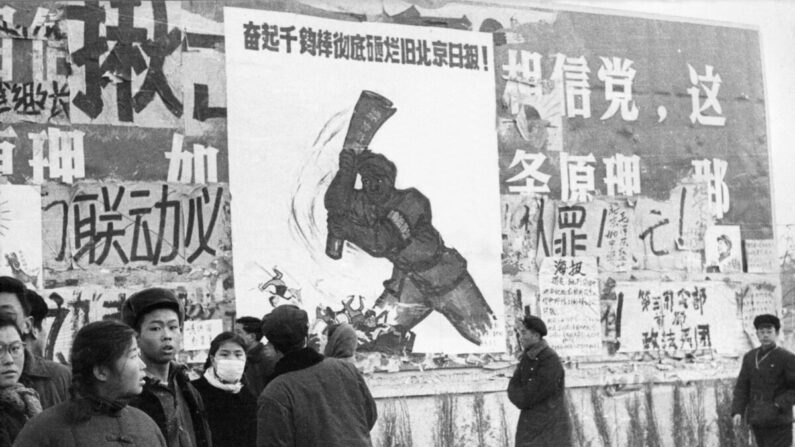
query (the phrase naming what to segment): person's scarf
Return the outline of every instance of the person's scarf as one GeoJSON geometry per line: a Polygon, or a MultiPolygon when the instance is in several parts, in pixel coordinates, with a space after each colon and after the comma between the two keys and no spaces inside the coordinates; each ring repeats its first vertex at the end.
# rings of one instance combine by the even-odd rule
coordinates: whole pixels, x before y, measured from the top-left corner
{"type": "Polygon", "coordinates": [[[353,358],[358,344],[358,339],[354,328],[346,322],[329,328],[328,341],[324,350],[325,357],[342,358],[353,358]]]}
{"type": "Polygon", "coordinates": [[[215,372],[215,368],[211,366],[206,369],[203,376],[208,382],[212,386],[221,390],[235,394],[239,393],[243,385],[241,381],[234,383],[224,383],[216,376],[215,372]]]}
{"type": "Polygon", "coordinates": [[[69,414],[69,418],[72,422],[77,423],[83,422],[89,420],[93,414],[102,414],[114,417],[118,417],[122,409],[126,407],[128,402],[124,399],[117,399],[113,400],[98,396],[92,393],[79,391],[73,389],[70,401],[69,414]]]}
{"type": "Polygon", "coordinates": [[[25,415],[26,419],[30,419],[42,412],[42,408],[38,394],[35,390],[25,387],[22,383],[17,383],[8,387],[0,388],[0,405],[7,407],[17,413],[25,415]]]}

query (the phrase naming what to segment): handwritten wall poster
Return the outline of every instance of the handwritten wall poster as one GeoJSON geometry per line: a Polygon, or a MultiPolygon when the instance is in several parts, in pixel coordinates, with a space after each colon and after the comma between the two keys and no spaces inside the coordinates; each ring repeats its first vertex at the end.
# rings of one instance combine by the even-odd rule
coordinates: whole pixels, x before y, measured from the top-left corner
{"type": "Polygon", "coordinates": [[[67,65],[66,36],[59,30],[57,22],[58,13],[56,9],[41,7],[31,8],[27,11],[18,11],[12,7],[6,5],[3,9],[2,19],[4,24],[0,32],[0,122],[7,123],[26,122],[49,123],[69,123],[69,87],[67,83],[67,65]]]}
{"type": "Polygon", "coordinates": [[[220,14],[215,21],[189,11],[190,5],[183,4],[181,18],[185,33],[182,50],[182,78],[185,106],[184,124],[186,136],[214,135],[222,132],[225,138],[226,122],[226,85],[224,63],[224,35],[220,14]]]}
{"type": "Polygon", "coordinates": [[[539,274],[539,293],[540,316],[545,321],[548,330],[547,341],[562,356],[578,356],[599,355],[602,350],[602,329],[600,321],[600,293],[596,260],[591,257],[550,257],[543,260],[539,274]]]}
{"type": "MultiPolygon", "coordinates": [[[[61,287],[39,291],[49,308],[48,317],[44,320],[43,325],[48,334],[44,357],[66,361],[69,357],[69,352],[74,336],[79,329],[90,322],[108,319],[120,318],[121,305],[128,296],[145,286],[125,286],[121,287],[90,285],[74,287],[61,287]]],[[[200,323],[209,320],[209,328],[215,332],[210,339],[225,329],[231,330],[234,304],[225,294],[220,282],[214,283],[203,278],[199,280],[184,282],[178,281],[151,285],[166,287],[174,291],[186,309],[186,317],[182,345],[185,350],[190,349],[200,350],[202,362],[209,347],[209,341],[203,346],[205,339],[189,339],[187,335],[195,335],[187,330],[197,325],[203,329],[209,329],[200,323]]],[[[203,335],[210,335],[207,330],[203,335]]]]}
{"type": "Polygon", "coordinates": [[[744,241],[745,255],[748,273],[773,273],[779,270],[777,249],[775,239],[763,239],[759,240],[751,239],[747,239],[744,241]]]}
{"type": "Polygon", "coordinates": [[[154,1],[150,2],[102,2],[75,2],[65,6],[65,25],[73,72],[69,77],[71,123],[82,123],[175,128],[181,123],[184,112],[181,69],[181,46],[183,34],[180,24],[181,2],[154,1]]]}
{"type": "Polygon", "coordinates": [[[753,324],[754,317],[763,314],[770,314],[781,316],[781,291],[777,280],[755,282],[739,287],[736,293],[737,302],[741,310],[743,328],[748,337],[747,338],[753,347],[759,346],[759,342],[756,336],[756,330],[753,324]]]}
{"type": "Polygon", "coordinates": [[[737,339],[743,329],[735,296],[735,290],[725,282],[688,281],[684,282],[617,282],[616,293],[622,302],[620,348],[621,352],[634,352],[647,351],[658,353],[680,354],[699,350],[713,350],[721,353],[736,354],[738,350],[737,339]]]}
{"type": "Polygon", "coordinates": [[[42,232],[41,195],[39,187],[24,185],[0,185],[0,274],[14,277],[34,288],[42,287],[42,232]]]}
{"type": "Polygon", "coordinates": [[[702,263],[700,251],[704,249],[704,233],[707,227],[712,221],[710,214],[708,185],[704,182],[682,183],[673,189],[668,200],[661,201],[646,197],[639,198],[634,209],[634,227],[637,233],[633,252],[639,263],[638,268],[652,270],[685,270],[693,272],[702,272],[702,263]]]}
{"type": "Polygon", "coordinates": [[[501,195],[502,211],[502,261],[504,274],[514,274],[521,271],[532,272],[538,272],[535,260],[536,256],[540,214],[544,206],[543,198],[530,195],[501,195]]]}
{"type": "Polygon", "coordinates": [[[24,122],[0,127],[0,175],[4,175],[11,184],[42,184],[48,181],[70,183],[83,179],[125,181],[171,181],[175,183],[204,184],[228,181],[228,176],[225,124],[207,128],[213,130],[201,135],[188,136],[181,129],[147,129],[144,133],[138,128],[127,126],[93,125],[76,125],[66,126],[29,123],[24,122]]]}
{"type": "Polygon", "coordinates": [[[223,319],[212,319],[210,320],[193,320],[185,322],[183,330],[183,349],[187,351],[204,350],[208,349],[213,338],[223,331],[223,319]]]}
{"type": "Polygon", "coordinates": [[[748,29],[592,13],[550,11],[550,16],[531,19],[521,16],[502,23],[498,33],[505,40],[495,47],[498,108],[501,193],[506,194],[540,193],[565,202],[582,202],[601,196],[639,198],[667,201],[680,182],[689,179],[708,182],[710,214],[721,224],[741,225],[747,237],[760,239],[772,237],[771,198],[767,140],[757,138],[766,133],[759,32],[748,29]],[[740,99],[743,93],[754,100],[740,99]]]}
{"type": "Polygon", "coordinates": [[[714,225],[707,228],[704,236],[705,244],[706,269],[713,272],[730,273],[742,272],[742,244],[739,226],[714,225]]]}
{"type": "Polygon", "coordinates": [[[538,249],[538,256],[591,256],[596,258],[600,269],[607,271],[629,271],[632,267],[632,248],[635,244],[635,232],[632,226],[634,213],[624,200],[618,199],[601,198],[588,202],[564,203],[558,202],[549,205],[554,207],[553,224],[538,231],[541,238],[538,249]]]}
{"type": "Polygon", "coordinates": [[[207,267],[218,259],[226,256],[231,249],[228,187],[224,184],[202,185],[187,185],[160,183],[83,183],[73,186],[50,184],[44,185],[43,218],[44,264],[47,271],[61,271],[75,269],[86,271],[113,268],[144,267],[155,269],[169,269],[175,266],[207,267]]]}
{"type": "Polygon", "coordinates": [[[364,333],[372,335],[373,346],[412,347],[415,352],[470,352],[504,350],[501,279],[500,264],[500,214],[497,171],[483,168],[496,165],[492,37],[488,34],[374,23],[355,23],[288,14],[227,8],[225,14],[230,162],[233,195],[236,289],[244,295],[238,306],[239,313],[261,315],[271,308],[267,282],[282,281],[282,291],[296,289],[313,316],[318,305],[329,318],[353,318],[364,333]],[[352,202],[331,185],[343,165],[346,175],[353,165],[383,180],[394,176],[397,191],[385,190],[393,201],[376,201],[377,187],[366,197],[346,183],[352,202]],[[337,211],[354,202],[363,206],[331,216],[331,226],[346,234],[337,261],[325,254],[328,231],[327,206],[337,211]],[[392,235],[380,240],[403,254],[384,257],[383,248],[366,237],[377,229],[392,235]],[[354,157],[341,157],[342,145],[352,148],[354,157]],[[366,97],[369,111],[356,107],[366,97]]]}

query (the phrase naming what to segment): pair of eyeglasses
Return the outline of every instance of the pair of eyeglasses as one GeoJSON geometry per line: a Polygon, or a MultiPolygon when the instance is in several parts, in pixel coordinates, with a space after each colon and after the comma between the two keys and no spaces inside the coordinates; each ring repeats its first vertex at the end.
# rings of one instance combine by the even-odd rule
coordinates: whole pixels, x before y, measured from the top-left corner
{"type": "Polygon", "coordinates": [[[12,343],[7,345],[3,344],[0,344],[0,357],[4,356],[7,353],[14,357],[18,357],[24,354],[25,344],[21,342],[12,343]]]}

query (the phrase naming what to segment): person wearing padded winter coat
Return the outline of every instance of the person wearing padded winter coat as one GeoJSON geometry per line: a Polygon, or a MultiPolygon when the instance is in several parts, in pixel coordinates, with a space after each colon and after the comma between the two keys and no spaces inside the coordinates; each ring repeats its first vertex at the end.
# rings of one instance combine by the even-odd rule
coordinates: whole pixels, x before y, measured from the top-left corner
{"type": "Polygon", "coordinates": [[[792,446],[793,440],[792,428],[793,420],[793,412],[792,408],[795,403],[795,354],[775,344],[781,327],[779,318],[774,315],[764,314],[754,318],[754,325],[761,346],[750,351],[743,357],[741,369],[735,385],[732,407],[733,421],[735,425],[739,425],[744,415],[753,432],[758,447],[792,446]]]}
{"type": "Polygon", "coordinates": [[[17,437],[13,447],[95,447],[113,445],[123,445],[131,447],[166,447],[166,442],[154,421],[142,411],[127,405],[128,399],[141,393],[145,374],[133,329],[121,322],[114,320],[104,320],[88,324],[80,329],[74,339],[70,357],[73,379],[70,399],[46,410],[28,422],[17,437]]]}
{"type": "Polygon", "coordinates": [[[263,331],[265,336],[283,356],[276,365],[274,375],[258,398],[257,429],[257,447],[372,447],[370,432],[376,422],[377,412],[376,404],[362,375],[351,362],[325,357],[307,346],[308,330],[308,314],[296,306],[286,304],[277,307],[263,318],[263,331]]]}
{"type": "Polygon", "coordinates": [[[255,447],[257,423],[256,419],[257,407],[256,399],[242,382],[246,364],[246,340],[233,332],[222,332],[212,340],[202,376],[191,382],[206,404],[207,417],[214,446],[247,447],[255,447]]]}
{"type": "Polygon", "coordinates": [[[181,342],[185,312],[182,303],[170,289],[156,287],[141,290],[129,296],[123,303],[121,309],[122,320],[136,331],[142,359],[146,365],[146,375],[144,387],[140,395],[131,400],[130,405],[140,409],[152,418],[158,426],[166,440],[168,447],[212,447],[212,437],[208,423],[204,404],[200,395],[190,382],[187,367],[175,361],[181,342]]]}
{"type": "Polygon", "coordinates": [[[0,447],[10,447],[26,422],[41,412],[42,408],[36,391],[27,387],[19,382],[25,359],[25,346],[22,340],[23,333],[16,324],[15,320],[5,315],[0,315],[0,447]]]}
{"type": "Polygon", "coordinates": [[[511,402],[521,410],[517,426],[515,441],[515,447],[567,447],[572,445],[569,416],[565,400],[565,373],[561,362],[557,354],[543,338],[547,333],[546,325],[540,318],[533,316],[525,316],[517,328],[523,348],[521,359],[508,385],[508,396],[511,402]]]}

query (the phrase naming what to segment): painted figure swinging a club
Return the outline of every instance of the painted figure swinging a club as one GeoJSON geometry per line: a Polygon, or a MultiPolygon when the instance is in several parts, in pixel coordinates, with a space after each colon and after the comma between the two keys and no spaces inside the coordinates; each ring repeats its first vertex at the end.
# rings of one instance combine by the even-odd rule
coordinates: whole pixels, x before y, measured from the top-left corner
{"type": "Polygon", "coordinates": [[[324,201],[328,214],[328,237],[326,254],[334,259],[341,258],[343,242],[347,240],[374,257],[385,258],[393,264],[392,276],[384,282],[384,290],[375,303],[375,308],[395,308],[395,333],[381,335],[374,343],[374,349],[389,348],[410,351],[412,342],[405,336],[434,310],[443,314],[465,339],[480,346],[482,338],[492,327],[495,316],[467,269],[466,259],[454,248],[446,247],[437,229],[433,226],[430,201],[415,188],[395,189],[397,166],[383,155],[371,152],[367,147],[376,131],[395,111],[390,101],[376,93],[364,91],[357,103],[339,159],[339,169],[328,188],[324,201]],[[361,190],[355,187],[357,175],[361,177],[361,190]]]}

